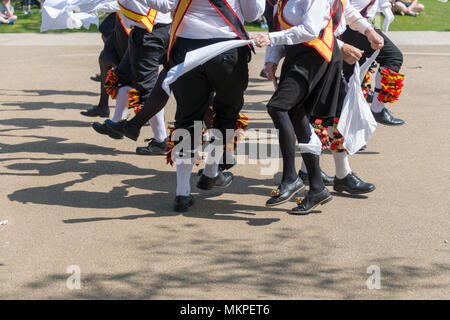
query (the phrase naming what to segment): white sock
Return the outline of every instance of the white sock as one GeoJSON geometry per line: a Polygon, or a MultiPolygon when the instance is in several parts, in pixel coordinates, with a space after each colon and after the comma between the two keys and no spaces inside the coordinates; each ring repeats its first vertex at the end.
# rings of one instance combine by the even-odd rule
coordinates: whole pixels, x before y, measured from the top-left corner
{"type": "Polygon", "coordinates": [[[211,150],[208,154],[208,156],[203,173],[206,176],[210,178],[215,178],[218,174],[218,166],[219,166],[218,162],[215,158],[215,153],[214,146],[210,145],[209,148],[211,148],[211,150]]]}
{"type": "Polygon", "coordinates": [[[190,195],[190,177],[192,172],[193,166],[193,161],[189,161],[184,162],[181,160],[177,160],[176,167],[177,183],[176,192],[176,196],[186,196],[190,195]]]}
{"type": "Polygon", "coordinates": [[[149,125],[150,123],[153,132],[153,136],[156,141],[159,142],[163,142],[167,137],[165,124],[164,115],[164,109],[160,111],[149,120],[149,125]]]}
{"type": "Polygon", "coordinates": [[[333,157],[335,162],[335,166],[336,176],[338,179],[342,179],[346,177],[348,174],[352,172],[351,168],[350,167],[348,157],[348,153],[346,152],[333,152],[333,157]]]}
{"type": "Polygon", "coordinates": [[[120,88],[119,88],[116,99],[115,111],[113,116],[112,121],[117,122],[121,120],[126,119],[126,117],[128,113],[128,91],[134,88],[129,86],[125,86],[120,88]]]}
{"type": "MultiPolygon", "coordinates": [[[[371,105],[371,108],[372,112],[379,113],[383,110],[385,106],[384,103],[380,102],[378,99],[378,92],[375,92],[374,94],[373,101],[371,105]]],[[[382,77],[380,72],[377,72],[376,75],[375,84],[375,88],[378,89],[382,89],[381,80],[382,77]]]]}

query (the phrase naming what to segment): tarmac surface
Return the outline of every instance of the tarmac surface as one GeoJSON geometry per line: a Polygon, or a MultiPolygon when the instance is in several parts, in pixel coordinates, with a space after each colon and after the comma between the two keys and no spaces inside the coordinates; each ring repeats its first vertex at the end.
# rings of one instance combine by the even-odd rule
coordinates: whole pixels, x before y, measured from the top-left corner
{"type": "MultiPolygon", "coordinates": [[[[88,79],[97,72],[101,40],[98,34],[31,35],[7,35],[0,50],[2,73],[0,84],[0,220],[8,223],[0,226],[0,299],[50,299],[54,298],[105,299],[448,299],[450,295],[450,142],[450,132],[446,119],[450,118],[450,43],[447,32],[441,36],[441,42],[434,43],[435,33],[392,33],[404,53],[405,89],[399,102],[388,107],[394,115],[406,120],[406,125],[399,127],[379,126],[367,149],[351,157],[352,168],[363,179],[376,185],[376,192],[358,197],[333,192],[334,200],[313,214],[306,216],[289,216],[285,211],[295,206],[294,201],[272,209],[263,206],[280,175],[261,175],[260,164],[241,165],[232,169],[235,179],[231,187],[223,191],[200,192],[195,186],[198,176],[192,175],[192,189],[197,201],[188,213],[179,214],[172,211],[175,186],[175,172],[162,157],[137,156],[133,151],[152,135],[149,127],[144,127],[139,141],[109,139],[94,132],[90,124],[97,119],[83,117],[79,112],[98,102],[99,84],[88,79]],[[380,289],[369,289],[366,282],[374,270],[380,270],[380,289]],[[67,283],[74,269],[80,271],[81,288],[71,290],[67,283]]],[[[252,61],[244,111],[250,119],[250,128],[273,128],[265,106],[273,90],[272,84],[259,77],[265,51],[258,50],[252,61]]],[[[331,175],[335,172],[332,156],[326,152],[321,159],[322,168],[331,175]]],[[[172,123],[175,105],[172,97],[166,110],[166,121],[172,123]]]]}

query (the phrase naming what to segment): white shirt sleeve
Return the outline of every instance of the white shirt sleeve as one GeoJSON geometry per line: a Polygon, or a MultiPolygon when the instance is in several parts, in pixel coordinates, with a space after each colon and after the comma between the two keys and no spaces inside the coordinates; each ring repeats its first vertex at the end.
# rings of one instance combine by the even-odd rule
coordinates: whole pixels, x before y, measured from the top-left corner
{"type": "Polygon", "coordinates": [[[115,12],[120,11],[120,8],[118,2],[113,0],[114,1],[105,1],[98,4],[92,11],[99,12],[105,12],[103,13],[111,12],[115,12]]]}
{"type": "Polygon", "coordinates": [[[266,0],[239,0],[240,5],[244,19],[248,22],[251,22],[257,19],[264,13],[266,2],[266,0]]]}
{"type": "Polygon", "coordinates": [[[342,48],[344,44],[344,42],[342,40],[338,39],[336,39],[337,44],[339,49],[343,49],[342,48]]]}
{"type": "Polygon", "coordinates": [[[280,61],[285,55],[285,47],[282,45],[278,46],[271,46],[267,47],[266,52],[265,59],[265,63],[270,62],[272,62],[278,65],[280,61]]]}
{"type": "Polygon", "coordinates": [[[269,33],[272,46],[281,45],[292,45],[300,43],[304,43],[313,40],[318,37],[323,27],[323,22],[322,17],[324,16],[324,12],[329,8],[328,0],[306,0],[302,3],[303,9],[299,18],[303,23],[283,31],[269,33]]]}
{"type": "Polygon", "coordinates": [[[386,0],[381,0],[379,6],[380,4],[380,9],[383,14],[385,18],[383,25],[383,30],[386,34],[388,32],[389,26],[394,20],[394,15],[392,12],[392,7],[390,2],[386,0]]]}
{"type": "Polygon", "coordinates": [[[358,10],[356,10],[348,1],[345,6],[344,13],[345,19],[347,24],[352,30],[357,31],[363,34],[365,34],[367,28],[371,27],[371,25],[366,18],[363,17],[358,10]]]}
{"type": "Polygon", "coordinates": [[[168,13],[174,10],[175,10],[176,6],[175,4],[176,0],[137,0],[135,1],[140,2],[155,10],[161,11],[163,13],[168,13]]]}

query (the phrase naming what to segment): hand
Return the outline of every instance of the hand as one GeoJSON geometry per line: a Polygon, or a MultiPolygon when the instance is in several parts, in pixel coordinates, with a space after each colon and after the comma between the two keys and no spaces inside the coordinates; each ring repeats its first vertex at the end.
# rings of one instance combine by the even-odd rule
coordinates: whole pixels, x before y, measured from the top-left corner
{"type": "Polygon", "coordinates": [[[265,71],[267,79],[272,80],[272,81],[276,80],[276,76],[275,74],[277,70],[277,64],[272,62],[267,62],[265,65],[265,71]]]}
{"type": "Polygon", "coordinates": [[[257,33],[256,35],[251,38],[254,42],[256,46],[260,48],[265,46],[269,46],[271,43],[268,33],[257,33]]]}
{"type": "Polygon", "coordinates": [[[341,49],[342,57],[343,55],[343,60],[348,64],[352,65],[356,63],[356,62],[360,60],[364,52],[364,51],[361,50],[353,46],[348,44],[344,44],[341,49]]]}
{"type": "Polygon", "coordinates": [[[371,45],[372,49],[377,50],[379,50],[383,48],[384,46],[384,40],[382,36],[377,33],[374,29],[370,27],[370,28],[367,29],[365,35],[366,33],[367,38],[371,45]]]}

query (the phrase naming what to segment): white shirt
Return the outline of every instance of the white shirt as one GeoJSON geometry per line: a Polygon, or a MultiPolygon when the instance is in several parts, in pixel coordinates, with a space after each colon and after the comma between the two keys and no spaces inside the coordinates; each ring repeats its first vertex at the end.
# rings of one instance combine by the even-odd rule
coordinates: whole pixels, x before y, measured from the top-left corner
{"type": "MultiPolygon", "coordinates": [[[[120,4],[127,9],[135,12],[142,15],[147,15],[150,9],[150,7],[142,1],[134,0],[119,0],[120,4]]],[[[120,7],[117,0],[105,0],[95,7],[94,11],[107,12],[113,12],[120,11],[120,7]]],[[[172,16],[168,13],[158,12],[155,20],[155,24],[161,23],[162,24],[168,24],[172,22],[172,16]]],[[[133,26],[137,26],[143,28],[145,28],[142,23],[138,23],[134,21],[127,18],[122,14],[121,16],[125,27],[129,28],[133,26]]]]}
{"type": "MultiPolygon", "coordinates": [[[[371,0],[350,0],[350,2],[353,7],[360,12],[370,4],[371,0]]],[[[372,20],[375,16],[377,12],[379,6],[378,1],[380,0],[375,0],[371,5],[366,16],[367,19],[372,20]]]]}
{"type": "MultiPolygon", "coordinates": [[[[364,35],[367,29],[372,26],[367,20],[367,19],[363,17],[357,9],[353,7],[351,3],[347,2],[344,9],[344,13],[339,25],[338,26],[335,31],[335,36],[338,37],[344,33],[348,25],[352,30],[359,32],[364,35]]],[[[337,43],[340,49],[341,49],[344,43],[341,40],[337,39],[337,43]]],[[[330,0],[331,5],[335,0],[330,0]]]]}
{"type": "MultiPolygon", "coordinates": [[[[225,38],[229,39],[236,38],[236,34],[233,30],[214,8],[208,0],[193,0],[177,30],[176,36],[185,38],[196,39],[221,38],[225,38]]],[[[253,21],[260,17],[264,12],[265,6],[265,0],[228,0],[228,3],[235,12],[242,23],[245,21],[253,21]]],[[[179,0],[136,0],[145,3],[150,7],[166,13],[176,10],[179,0]]]]}
{"type": "Polygon", "coordinates": [[[286,22],[294,27],[282,31],[269,33],[272,46],[283,45],[292,45],[307,42],[313,40],[318,37],[322,29],[326,27],[330,18],[330,7],[329,0],[291,0],[284,5],[283,16],[286,22]]]}
{"type": "MultiPolygon", "coordinates": [[[[344,12],[340,21],[340,22],[335,31],[335,36],[337,37],[344,33],[348,24],[351,29],[359,32],[364,34],[369,26],[370,28],[371,25],[351,4],[347,2],[344,9],[344,12]]],[[[266,56],[266,62],[273,62],[278,64],[281,59],[284,55],[284,46],[275,46],[273,47],[269,47],[266,56]]],[[[337,38],[337,44],[341,49],[344,43],[337,38]]],[[[334,0],[329,0],[329,6],[332,7],[334,3],[334,0]]],[[[329,19],[327,19],[325,25],[328,23],[329,19]]],[[[285,5],[287,7],[289,3],[285,5]]],[[[329,17],[329,12],[327,16],[329,17]]]]}

